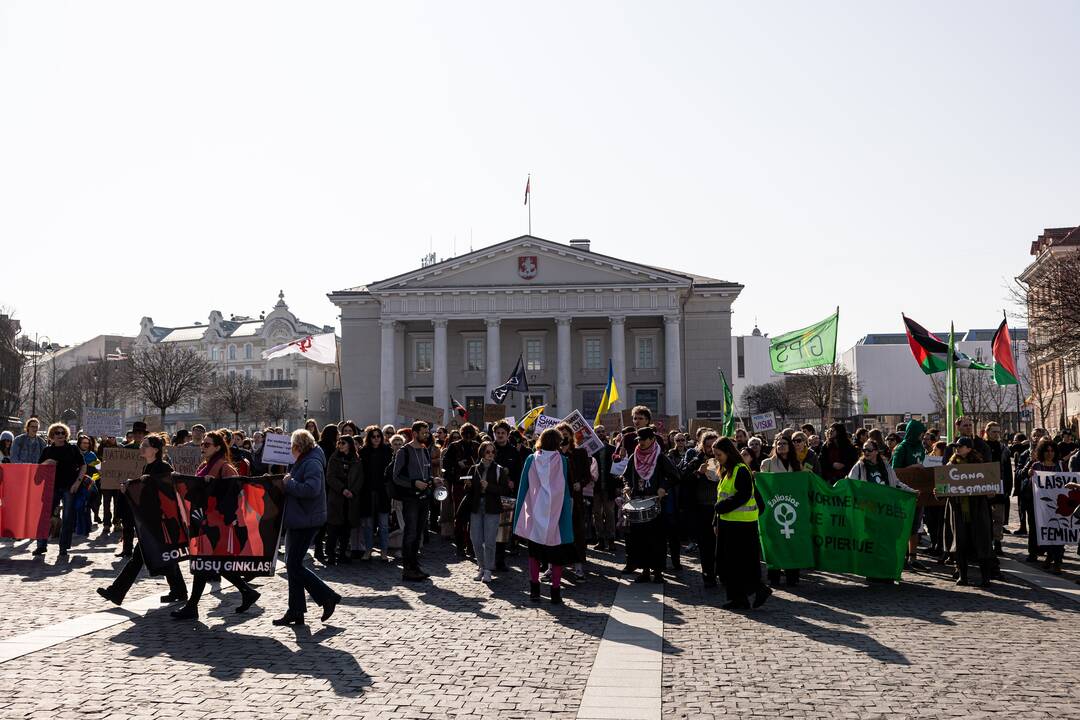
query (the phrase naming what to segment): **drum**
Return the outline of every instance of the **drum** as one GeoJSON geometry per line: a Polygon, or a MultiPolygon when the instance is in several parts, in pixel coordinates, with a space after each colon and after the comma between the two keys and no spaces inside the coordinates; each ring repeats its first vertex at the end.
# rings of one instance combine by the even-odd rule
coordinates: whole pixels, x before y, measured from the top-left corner
{"type": "Polygon", "coordinates": [[[505,543],[510,540],[512,533],[512,526],[514,511],[516,504],[516,498],[505,496],[501,497],[502,510],[500,516],[499,525],[496,537],[496,542],[501,543],[505,543]]]}
{"type": "Polygon", "coordinates": [[[437,502],[443,502],[448,498],[449,494],[448,490],[443,486],[439,486],[434,491],[434,497],[437,502]]]}
{"type": "Polygon", "coordinates": [[[658,497],[644,497],[642,498],[633,498],[627,501],[622,507],[622,513],[630,524],[637,524],[649,522],[659,517],[661,511],[658,497]]]}

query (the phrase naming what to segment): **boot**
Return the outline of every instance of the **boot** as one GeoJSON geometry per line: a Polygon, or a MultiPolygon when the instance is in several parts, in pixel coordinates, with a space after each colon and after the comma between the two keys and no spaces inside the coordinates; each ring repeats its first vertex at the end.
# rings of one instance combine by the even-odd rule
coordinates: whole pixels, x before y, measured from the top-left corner
{"type": "Polygon", "coordinates": [[[540,591],[540,582],[530,582],[530,600],[534,602],[539,602],[541,598],[540,591]]]}
{"type": "Polygon", "coordinates": [[[561,596],[561,587],[556,587],[552,586],[551,591],[550,603],[553,605],[559,605],[563,604],[561,596]]]}
{"type": "Polygon", "coordinates": [[[276,626],[299,625],[305,624],[303,614],[287,612],[282,618],[273,620],[272,624],[276,626]]]}
{"type": "Polygon", "coordinates": [[[244,613],[260,598],[261,594],[254,590],[241,593],[242,603],[234,609],[236,613],[244,613]]]}
{"type": "Polygon", "coordinates": [[[965,586],[969,584],[968,577],[968,565],[966,561],[957,561],[957,571],[959,575],[955,584],[959,586],[965,586]]]}
{"type": "Polygon", "coordinates": [[[325,565],[327,560],[325,549],[325,539],[320,532],[320,536],[316,538],[314,545],[314,558],[325,565]]]}

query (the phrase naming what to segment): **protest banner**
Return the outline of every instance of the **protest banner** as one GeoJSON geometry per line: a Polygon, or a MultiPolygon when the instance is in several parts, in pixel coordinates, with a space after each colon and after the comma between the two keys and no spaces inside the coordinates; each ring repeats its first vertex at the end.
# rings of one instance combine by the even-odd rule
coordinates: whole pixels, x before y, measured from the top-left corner
{"type": "Polygon", "coordinates": [[[497,422],[506,416],[506,406],[503,404],[495,404],[485,403],[484,406],[483,423],[492,423],[497,422]]]}
{"type": "Polygon", "coordinates": [[[922,467],[931,468],[943,466],[944,456],[926,455],[923,460],[922,467]]]}
{"type": "Polygon", "coordinates": [[[262,458],[262,462],[267,465],[284,465],[286,466],[294,464],[294,459],[291,453],[291,434],[267,433],[264,437],[264,441],[262,458]]]}
{"type": "Polygon", "coordinates": [[[125,433],[124,414],[124,409],[116,409],[84,407],[82,418],[82,431],[94,438],[103,437],[124,437],[125,433]]]}
{"type": "Polygon", "coordinates": [[[1077,510],[1080,505],[1080,490],[1066,489],[1066,483],[1080,483],[1080,473],[1054,472],[1039,472],[1032,477],[1032,485],[1036,527],[1038,534],[1038,544],[1043,546],[1074,545],[1080,543],[1080,518],[1076,517],[1077,510]]]}
{"type": "Polygon", "coordinates": [[[0,465],[0,537],[18,539],[47,539],[49,535],[56,465],[48,465],[5,463],[0,465]]]}
{"type": "Polygon", "coordinates": [[[915,509],[916,497],[910,493],[886,486],[844,478],[833,486],[811,472],[794,473],[759,473],[754,480],[763,502],[759,512],[759,533],[767,564],[770,569],[791,569],[808,568],[880,578],[898,579],[902,570],[915,509]]]}
{"type": "Polygon", "coordinates": [[[546,429],[555,427],[562,421],[561,419],[541,414],[536,420],[533,426],[533,434],[537,437],[546,429]]]}
{"type": "Polygon", "coordinates": [[[689,433],[691,442],[696,442],[697,432],[700,428],[705,428],[720,433],[720,428],[722,421],[717,420],[693,418],[689,422],[689,433]]]}
{"type": "Polygon", "coordinates": [[[201,462],[201,450],[199,446],[194,444],[188,444],[180,446],[169,446],[167,449],[168,460],[174,471],[179,474],[193,475],[201,462]]]}
{"type": "Polygon", "coordinates": [[[181,519],[176,493],[171,474],[162,474],[141,479],[135,479],[127,483],[125,493],[131,509],[141,552],[149,574],[155,576],[164,574],[171,564],[188,558],[189,552],[187,530],[181,519]]]}
{"type": "Polygon", "coordinates": [[[584,447],[590,456],[600,451],[604,448],[604,444],[596,434],[590,422],[586,420],[580,411],[574,410],[563,420],[571,426],[575,438],[575,442],[578,447],[584,447]]]}
{"type": "Polygon", "coordinates": [[[621,418],[621,427],[633,427],[632,408],[628,408],[622,410],[620,414],[621,418]]]}
{"type": "Polygon", "coordinates": [[[950,465],[933,468],[936,494],[939,498],[986,495],[990,496],[1002,494],[1002,487],[999,463],[982,463],[978,464],[950,465]]]}
{"type": "Polygon", "coordinates": [[[162,422],[162,418],[160,414],[155,414],[151,415],[146,415],[142,418],[147,428],[147,432],[155,433],[156,432],[161,432],[164,430],[162,422]]]}
{"type": "Polygon", "coordinates": [[[443,423],[446,410],[429,405],[399,398],[397,406],[397,414],[405,419],[410,424],[415,420],[421,420],[426,422],[430,425],[439,425],[443,423]]]}
{"type": "Polygon", "coordinates": [[[129,479],[141,476],[145,461],[140,456],[137,448],[118,448],[108,447],[103,449],[100,473],[100,490],[119,490],[121,483],[129,479]]]}
{"type": "Polygon", "coordinates": [[[666,433],[679,429],[679,416],[674,416],[662,415],[655,418],[653,423],[658,433],[666,433]]]}
{"type": "Polygon", "coordinates": [[[918,492],[917,505],[921,507],[927,507],[942,506],[946,504],[945,500],[934,495],[935,482],[934,477],[934,471],[932,467],[910,467],[896,469],[897,478],[902,482],[918,492]]]}
{"type": "Polygon", "coordinates": [[[497,422],[504,422],[508,424],[512,428],[516,427],[516,418],[513,416],[507,416],[502,418],[497,422]]]}
{"type": "Polygon", "coordinates": [[[777,426],[774,412],[768,412],[766,413],[751,415],[752,425],[754,432],[766,432],[775,431],[777,426]]]}
{"type": "Polygon", "coordinates": [[[251,477],[207,478],[173,474],[181,520],[188,535],[188,553],[192,572],[204,575],[225,572],[234,572],[249,576],[274,574],[283,522],[284,492],[284,475],[251,477]]]}
{"type": "Polygon", "coordinates": [[[599,425],[603,426],[609,434],[611,433],[620,431],[624,426],[622,423],[622,416],[620,412],[610,412],[602,415],[600,417],[599,425]]]}

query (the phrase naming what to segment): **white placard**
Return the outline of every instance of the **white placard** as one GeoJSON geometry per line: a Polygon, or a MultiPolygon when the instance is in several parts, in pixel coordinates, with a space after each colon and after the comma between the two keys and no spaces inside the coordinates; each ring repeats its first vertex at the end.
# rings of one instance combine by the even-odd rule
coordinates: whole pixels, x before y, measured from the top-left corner
{"type": "Polygon", "coordinates": [[[596,434],[590,422],[586,421],[580,411],[574,410],[564,419],[571,427],[575,437],[575,444],[579,447],[584,447],[590,456],[604,449],[604,444],[596,434]]]}
{"type": "Polygon", "coordinates": [[[610,474],[614,476],[622,476],[625,472],[629,462],[627,458],[622,460],[614,461],[611,466],[610,474]]]}
{"type": "Polygon", "coordinates": [[[1031,478],[1036,526],[1031,532],[1038,532],[1038,544],[1044,546],[1076,545],[1080,540],[1080,518],[1076,518],[1080,492],[1065,488],[1066,483],[1080,483],[1080,473],[1038,471],[1031,478]]]}
{"type": "Polygon", "coordinates": [[[775,431],[777,426],[774,412],[769,412],[751,416],[753,428],[754,432],[760,432],[775,431]]]}
{"type": "Polygon", "coordinates": [[[291,436],[287,434],[267,433],[264,438],[264,442],[262,458],[263,463],[269,465],[290,465],[294,463],[294,459],[291,452],[291,436]]]}
{"type": "Polygon", "coordinates": [[[86,406],[83,410],[83,419],[82,428],[84,432],[92,437],[118,437],[123,438],[125,434],[124,409],[92,408],[86,406]]]}
{"type": "Polygon", "coordinates": [[[943,465],[944,457],[940,456],[926,455],[923,460],[922,467],[938,467],[943,465]]]}
{"type": "Polygon", "coordinates": [[[563,420],[542,414],[537,418],[533,427],[533,431],[536,436],[538,436],[546,429],[555,427],[563,420]]]}

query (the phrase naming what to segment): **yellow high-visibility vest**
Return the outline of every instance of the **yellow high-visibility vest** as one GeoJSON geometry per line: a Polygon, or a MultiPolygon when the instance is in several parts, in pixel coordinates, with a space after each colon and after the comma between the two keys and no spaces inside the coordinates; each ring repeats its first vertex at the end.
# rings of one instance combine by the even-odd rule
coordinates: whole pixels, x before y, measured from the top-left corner
{"type": "MultiPolygon", "coordinates": [[[[720,520],[742,522],[757,522],[759,514],[755,494],[752,488],[750,497],[746,504],[730,512],[723,513],[718,516],[720,520]]],[[[751,472],[745,464],[740,463],[736,466],[731,474],[722,478],[717,488],[717,503],[735,495],[735,478],[740,468],[746,469],[747,474],[751,472]]]]}

